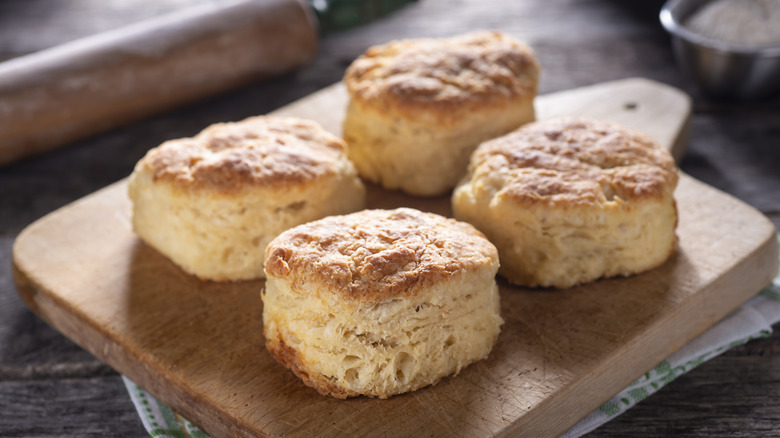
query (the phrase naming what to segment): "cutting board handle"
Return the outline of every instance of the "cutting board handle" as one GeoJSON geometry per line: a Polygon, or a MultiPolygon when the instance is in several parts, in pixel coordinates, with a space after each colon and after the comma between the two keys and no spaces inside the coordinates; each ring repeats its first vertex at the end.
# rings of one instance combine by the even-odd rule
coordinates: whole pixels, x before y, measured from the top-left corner
{"type": "Polygon", "coordinates": [[[317,41],[316,23],[310,10],[301,0],[233,0],[226,2],[197,6],[1,63],[0,65],[0,165],[53,148],[152,114],[263,78],[287,72],[310,61],[315,54],[317,41]]]}

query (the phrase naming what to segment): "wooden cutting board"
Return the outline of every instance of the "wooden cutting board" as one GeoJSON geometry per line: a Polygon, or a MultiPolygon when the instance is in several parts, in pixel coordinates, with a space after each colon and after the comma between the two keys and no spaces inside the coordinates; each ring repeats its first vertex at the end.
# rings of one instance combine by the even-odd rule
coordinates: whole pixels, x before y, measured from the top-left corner
{"type": "MultiPolygon", "coordinates": [[[[20,295],[38,315],[118,371],[124,374],[213,436],[534,436],[557,436],[623,388],[770,283],[777,269],[777,246],[774,226],[754,208],[684,175],[675,194],[680,211],[678,252],[663,266],[635,277],[605,280],[568,290],[534,290],[512,287],[501,281],[502,314],[506,322],[491,356],[432,387],[386,400],[359,398],[342,401],[318,395],[272,359],[263,346],[260,291],[264,282],[219,283],[200,281],[188,275],[138,239],[131,231],[131,207],[123,180],[42,218],[21,233],[14,246],[15,274],[20,295]]],[[[538,99],[539,118],[565,114],[586,114],[615,120],[644,131],[670,147],[681,146],[690,110],[689,98],[678,91],[650,81],[634,79],[545,96],[538,99]]],[[[345,103],[344,88],[336,85],[277,112],[315,118],[337,133],[345,103]]],[[[449,214],[448,198],[418,199],[370,188],[370,208],[404,205],[449,214]]]]}

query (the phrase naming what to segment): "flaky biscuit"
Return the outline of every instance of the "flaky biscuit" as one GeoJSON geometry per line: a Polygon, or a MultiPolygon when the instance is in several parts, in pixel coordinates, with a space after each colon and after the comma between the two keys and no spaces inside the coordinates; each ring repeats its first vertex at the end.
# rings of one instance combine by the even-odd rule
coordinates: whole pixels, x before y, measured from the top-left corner
{"type": "Polygon", "coordinates": [[[133,228],[142,239],[188,272],[204,279],[219,280],[238,280],[263,278],[265,247],[272,238],[292,226],[332,214],[342,214],[363,208],[365,191],[353,165],[346,157],[346,146],[343,141],[325,131],[314,122],[293,118],[258,116],[240,122],[213,125],[194,137],[169,141],[151,150],[137,163],[129,183],[129,194],[133,204],[133,228]]]}
{"type": "Polygon", "coordinates": [[[366,210],[348,215],[331,217],[295,227],[281,234],[269,244],[265,269],[267,278],[263,299],[264,334],[269,352],[307,384],[323,394],[341,398],[362,395],[384,398],[433,384],[448,375],[456,374],[467,365],[488,356],[500,330],[499,299],[495,276],[498,266],[497,250],[484,236],[468,224],[407,208],[392,210],[366,210]]]}
{"type": "Polygon", "coordinates": [[[454,192],[452,200],[455,217],[474,224],[497,246],[501,259],[501,275],[517,285],[567,287],[604,277],[625,276],[644,271],[662,264],[675,250],[677,214],[673,193],[679,176],[670,153],[647,136],[609,122],[578,118],[565,118],[528,124],[505,136],[481,144],[472,156],[468,174],[454,192]]]}
{"type": "Polygon", "coordinates": [[[539,67],[532,51],[528,46],[506,35],[496,32],[476,32],[451,38],[404,40],[373,47],[351,64],[343,78],[351,98],[343,127],[344,138],[350,146],[350,156],[362,177],[390,189],[400,189],[414,195],[430,196],[442,194],[453,188],[465,172],[470,154],[480,142],[506,133],[534,119],[533,100],[537,91],[539,67]]]}

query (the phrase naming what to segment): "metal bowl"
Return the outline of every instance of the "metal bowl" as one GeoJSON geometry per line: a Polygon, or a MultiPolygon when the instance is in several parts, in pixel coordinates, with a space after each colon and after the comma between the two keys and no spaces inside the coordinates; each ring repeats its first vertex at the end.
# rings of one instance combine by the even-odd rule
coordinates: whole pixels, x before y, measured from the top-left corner
{"type": "Polygon", "coordinates": [[[692,13],[711,0],[669,0],[663,7],[660,14],[661,23],[672,36],[673,49],[678,62],[696,82],[703,92],[711,97],[742,100],[755,100],[769,97],[780,90],[780,47],[767,47],[755,48],[736,45],[704,37],[685,28],[682,24],[692,13]]]}

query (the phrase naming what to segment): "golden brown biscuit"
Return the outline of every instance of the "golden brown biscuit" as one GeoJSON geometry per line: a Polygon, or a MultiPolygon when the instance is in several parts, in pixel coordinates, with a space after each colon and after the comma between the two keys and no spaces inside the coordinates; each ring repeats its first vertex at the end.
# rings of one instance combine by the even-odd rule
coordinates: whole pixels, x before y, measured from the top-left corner
{"type": "Polygon", "coordinates": [[[325,131],[316,123],[302,119],[258,116],[240,122],[213,125],[194,137],[169,141],[150,151],[137,164],[129,182],[129,195],[133,202],[133,228],[142,239],[188,272],[204,279],[219,280],[238,280],[263,278],[265,247],[272,238],[292,226],[332,214],[342,214],[363,208],[365,191],[353,165],[346,157],[346,146],[343,141],[325,131]]]}
{"type": "Polygon", "coordinates": [[[601,278],[638,273],[662,264],[675,249],[677,213],[673,194],[678,178],[675,164],[669,152],[647,136],[609,122],[578,118],[565,118],[528,124],[505,136],[481,144],[472,156],[468,174],[454,192],[452,201],[455,217],[474,224],[497,246],[501,259],[501,275],[517,285],[567,287],[601,278]]]}
{"type": "Polygon", "coordinates": [[[348,68],[344,81],[351,97],[343,127],[344,137],[350,147],[349,155],[362,177],[390,189],[401,189],[413,195],[429,196],[442,194],[453,188],[466,171],[469,156],[480,142],[506,133],[534,119],[533,100],[537,91],[539,68],[532,51],[528,46],[506,35],[496,32],[478,32],[450,38],[405,40],[371,48],[348,68]]]}
{"type": "Polygon", "coordinates": [[[295,227],[281,234],[269,244],[267,251],[263,317],[266,345],[271,354],[306,383],[321,393],[339,398],[362,395],[384,398],[430,385],[489,354],[500,330],[499,299],[495,277],[498,267],[497,250],[485,237],[470,225],[433,214],[407,208],[394,210],[366,210],[348,215],[330,217],[295,227]]]}

